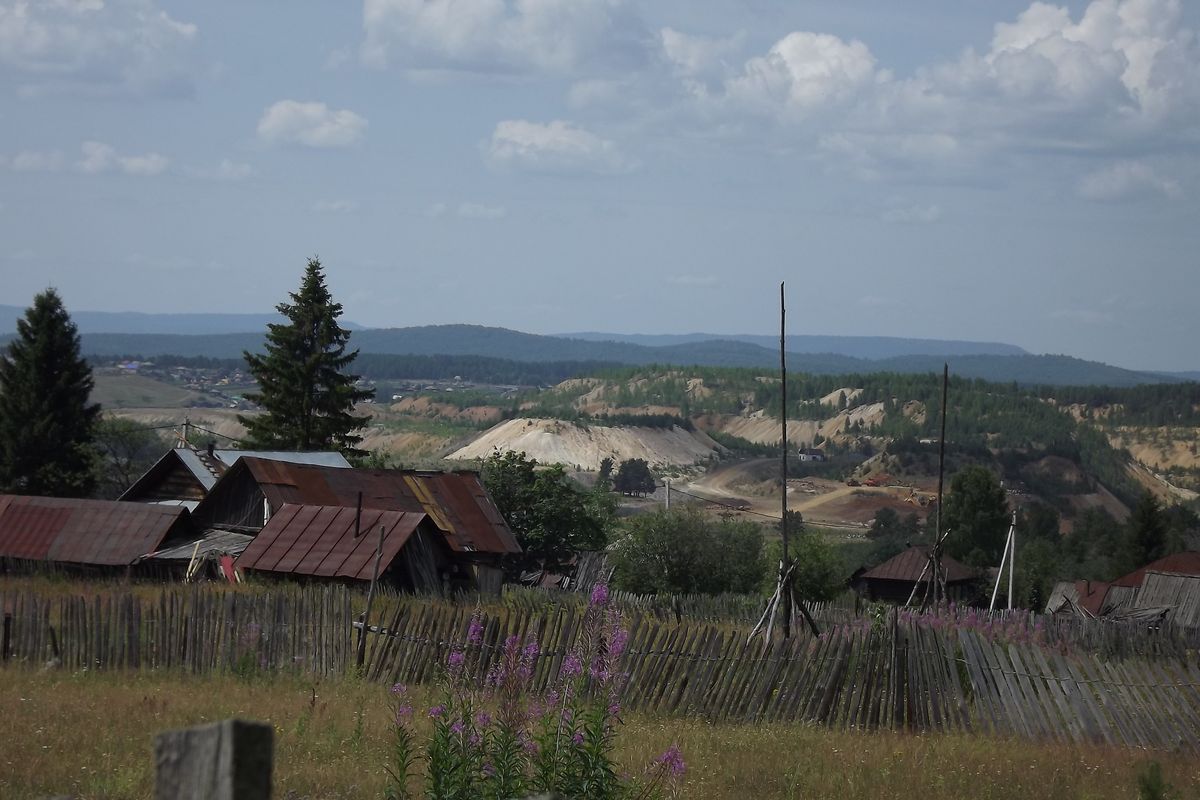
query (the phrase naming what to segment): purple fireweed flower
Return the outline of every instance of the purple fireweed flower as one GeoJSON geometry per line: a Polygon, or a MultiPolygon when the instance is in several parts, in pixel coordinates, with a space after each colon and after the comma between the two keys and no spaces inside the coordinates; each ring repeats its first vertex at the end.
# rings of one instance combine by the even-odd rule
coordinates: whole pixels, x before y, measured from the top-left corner
{"type": "Polygon", "coordinates": [[[546,696],[546,706],[553,707],[558,705],[560,701],[560,693],[556,690],[550,690],[546,696]]]}
{"type": "Polygon", "coordinates": [[[482,643],[483,629],[483,624],[478,612],[472,616],[468,631],[467,641],[470,645],[477,646],[482,643]]]}
{"type": "Polygon", "coordinates": [[[609,593],[607,585],[603,583],[598,583],[593,588],[590,599],[591,606],[604,606],[608,601],[609,597],[609,593]]]}
{"type": "Polygon", "coordinates": [[[673,777],[681,776],[686,770],[686,765],[681,752],[677,744],[672,744],[665,752],[656,759],[656,763],[662,765],[669,774],[673,777]]]}
{"type": "Polygon", "coordinates": [[[482,736],[478,733],[473,731],[468,737],[468,743],[473,747],[478,747],[482,742],[482,736]]]}
{"type": "Polygon", "coordinates": [[[428,710],[428,716],[432,718],[437,718],[443,715],[446,709],[444,705],[440,704],[432,707],[428,710]]]}
{"type": "Polygon", "coordinates": [[[391,694],[396,695],[402,695],[406,694],[407,690],[407,686],[401,683],[396,683],[389,690],[391,694]]]}
{"type": "Polygon", "coordinates": [[[399,706],[396,710],[396,715],[395,717],[396,725],[400,726],[404,725],[411,716],[413,712],[413,707],[408,704],[399,706]]]}
{"type": "Polygon", "coordinates": [[[494,777],[496,773],[496,768],[490,763],[486,762],[482,765],[481,770],[486,777],[494,777]]]}
{"type": "Polygon", "coordinates": [[[476,714],[474,720],[476,725],[481,728],[486,728],[491,724],[492,718],[490,714],[485,711],[481,711],[476,714]]]}
{"type": "Polygon", "coordinates": [[[461,668],[465,661],[465,655],[462,651],[456,650],[450,653],[448,660],[448,664],[451,669],[454,670],[461,668]]]}
{"type": "Polygon", "coordinates": [[[576,745],[582,745],[584,741],[584,736],[582,732],[577,731],[572,737],[572,742],[576,745]]]}
{"type": "Polygon", "coordinates": [[[609,715],[614,716],[619,716],[621,709],[620,703],[616,701],[609,704],[607,711],[609,715]]]}
{"type": "Polygon", "coordinates": [[[616,660],[622,655],[627,645],[629,634],[627,629],[617,626],[611,633],[608,649],[608,655],[611,660],[616,660]]]}
{"type": "Polygon", "coordinates": [[[457,735],[462,733],[465,729],[464,723],[461,719],[457,719],[451,724],[450,729],[451,732],[457,735]]]}
{"type": "Polygon", "coordinates": [[[582,671],[582,665],[578,654],[571,653],[566,656],[561,667],[561,672],[564,677],[571,678],[579,675],[582,671]]]}

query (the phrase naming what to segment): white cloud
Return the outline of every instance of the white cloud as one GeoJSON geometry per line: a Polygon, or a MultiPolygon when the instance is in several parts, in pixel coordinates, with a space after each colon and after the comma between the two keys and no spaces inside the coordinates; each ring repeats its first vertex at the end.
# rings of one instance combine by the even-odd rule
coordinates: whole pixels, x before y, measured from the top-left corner
{"type": "Polygon", "coordinates": [[[157,175],[165,171],[169,164],[169,160],[160,154],[152,152],[140,155],[121,155],[110,145],[94,141],[85,141],[81,146],[81,159],[76,163],[76,167],[85,173],[94,174],[114,170],[118,170],[130,175],[145,176],[157,175]]]}
{"type": "Polygon", "coordinates": [[[507,216],[507,209],[503,206],[480,204],[481,203],[464,202],[459,204],[456,212],[459,217],[471,219],[499,219],[507,216]]]}
{"type": "Polygon", "coordinates": [[[1139,161],[1121,161],[1106,167],[1095,171],[1085,176],[1078,185],[1078,194],[1087,199],[1104,201],[1119,200],[1148,195],[1161,195],[1174,198],[1181,194],[1181,189],[1177,181],[1161,176],[1151,166],[1139,161]]]}
{"type": "Polygon", "coordinates": [[[11,158],[10,167],[15,171],[56,171],[62,168],[64,161],[62,153],[58,151],[22,151],[11,158]]]}
{"type": "Polygon", "coordinates": [[[175,94],[192,92],[189,61],[197,31],[196,25],[176,20],[150,0],[40,0],[0,2],[0,62],[18,74],[25,93],[63,90],[93,94],[175,94]]]}
{"type": "Polygon", "coordinates": [[[486,73],[542,71],[569,72],[586,65],[616,63],[630,66],[646,58],[650,38],[639,19],[619,0],[365,0],[363,7],[364,41],[361,52],[364,62],[380,68],[394,62],[411,69],[449,70],[486,73]]]}
{"type": "Polygon", "coordinates": [[[805,114],[827,104],[850,99],[863,87],[868,87],[876,80],[875,59],[866,45],[857,40],[846,42],[836,36],[806,32],[792,32],[776,43],[765,56],[746,61],[741,74],[727,81],[726,94],[736,103],[776,113],[780,112],[805,114]]]}
{"type": "Polygon", "coordinates": [[[603,173],[616,173],[628,171],[636,165],[625,157],[614,142],[566,121],[558,120],[547,123],[539,123],[522,120],[506,120],[497,124],[487,149],[490,160],[495,164],[537,171],[573,171],[603,173]]]}
{"type": "Polygon", "coordinates": [[[351,213],[358,209],[358,204],[353,201],[341,199],[335,200],[319,200],[313,203],[312,210],[318,213],[351,213]]]}
{"type": "Polygon", "coordinates": [[[448,211],[449,207],[445,202],[434,202],[427,210],[427,214],[431,217],[437,218],[445,215],[448,211]]]}
{"type": "Polygon", "coordinates": [[[301,102],[293,100],[281,100],[267,108],[260,119],[257,128],[258,138],[269,143],[295,143],[322,148],[350,146],[360,141],[364,135],[368,123],[365,118],[349,110],[334,110],[319,102],[301,102]]]}
{"type": "Polygon", "coordinates": [[[219,180],[235,181],[247,178],[254,174],[254,170],[251,165],[244,163],[234,162],[228,159],[222,159],[212,176],[219,180]]]}
{"type": "Polygon", "coordinates": [[[744,43],[745,35],[740,33],[732,37],[719,38],[691,35],[666,27],[659,31],[662,50],[676,74],[688,78],[709,78],[727,73],[744,43]]]}

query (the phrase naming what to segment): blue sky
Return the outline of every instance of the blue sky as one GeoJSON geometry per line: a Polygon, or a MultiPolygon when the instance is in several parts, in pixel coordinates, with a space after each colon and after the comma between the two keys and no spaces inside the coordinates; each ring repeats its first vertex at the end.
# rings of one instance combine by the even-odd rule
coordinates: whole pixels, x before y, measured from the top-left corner
{"type": "Polygon", "coordinates": [[[790,332],[998,340],[1137,368],[1196,369],[1200,170],[1200,5],[1169,0],[1098,0],[1062,5],[984,0],[838,2],[545,0],[373,0],[363,3],[189,3],[146,0],[0,0],[0,303],[25,304],[46,285],[56,285],[71,308],[117,311],[263,311],[296,287],[307,256],[319,254],[348,318],[374,327],[467,322],[545,333],[571,331],[770,333],[780,279],[789,282],[790,332]]]}

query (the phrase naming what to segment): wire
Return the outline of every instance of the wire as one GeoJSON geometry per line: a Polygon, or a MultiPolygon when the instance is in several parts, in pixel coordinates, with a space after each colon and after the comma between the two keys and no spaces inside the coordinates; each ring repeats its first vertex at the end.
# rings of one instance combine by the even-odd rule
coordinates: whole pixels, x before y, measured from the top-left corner
{"type": "Polygon", "coordinates": [[[677,488],[672,487],[668,487],[669,492],[677,493],[695,499],[723,507],[741,513],[756,515],[777,521],[781,520],[779,516],[751,510],[736,506],[713,499],[693,494],[677,488]]]}

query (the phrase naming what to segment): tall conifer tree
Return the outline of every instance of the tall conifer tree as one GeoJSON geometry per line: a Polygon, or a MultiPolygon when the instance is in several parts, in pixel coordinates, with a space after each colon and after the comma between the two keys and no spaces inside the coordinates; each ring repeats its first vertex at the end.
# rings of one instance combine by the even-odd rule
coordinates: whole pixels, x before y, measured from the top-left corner
{"type": "Polygon", "coordinates": [[[248,397],[267,412],[257,417],[238,417],[248,430],[248,439],[251,446],[267,449],[298,450],[336,449],[352,453],[362,438],[351,433],[371,419],[352,415],[355,403],[370,397],[371,392],[355,388],[358,376],[344,372],[359,354],[345,351],[351,333],[337,325],[343,306],[334,302],[327,288],[319,260],[313,257],[308,262],[299,292],[289,293],[292,302],[278,304],[277,309],[289,322],[268,325],[266,352],[260,356],[245,352],[244,356],[261,389],[248,397]]]}
{"type": "Polygon", "coordinates": [[[89,496],[95,486],[95,455],[92,447],[93,431],[101,406],[88,403],[94,384],[91,369],[81,356],[79,335],[54,288],[39,294],[18,324],[18,331],[0,361],[0,489],[20,494],[71,497],[89,496]]]}

